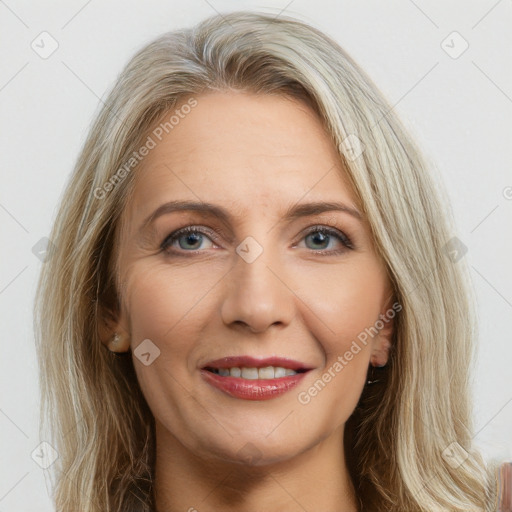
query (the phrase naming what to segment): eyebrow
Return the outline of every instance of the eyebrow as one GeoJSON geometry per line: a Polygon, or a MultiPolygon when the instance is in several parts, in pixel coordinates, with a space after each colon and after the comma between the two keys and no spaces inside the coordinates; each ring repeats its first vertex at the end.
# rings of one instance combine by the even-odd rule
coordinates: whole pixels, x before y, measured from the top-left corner
{"type": "MultiPolygon", "coordinates": [[[[232,216],[227,210],[220,206],[206,202],[200,202],[173,200],[165,203],[161,205],[144,220],[139,228],[139,232],[141,232],[159,217],[166,214],[178,211],[195,211],[207,215],[216,217],[228,225],[232,220],[232,216]]],[[[346,213],[361,221],[363,220],[363,216],[358,210],[343,203],[329,201],[331,202],[314,202],[291,205],[282,217],[289,222],[299,218],[332,211],[337,211],[346,213]]]]}

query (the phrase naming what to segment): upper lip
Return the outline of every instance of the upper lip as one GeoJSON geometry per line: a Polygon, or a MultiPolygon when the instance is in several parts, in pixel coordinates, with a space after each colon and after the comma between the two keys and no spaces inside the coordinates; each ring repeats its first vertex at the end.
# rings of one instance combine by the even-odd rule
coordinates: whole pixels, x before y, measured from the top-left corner
{"type": "Polygon", "coordinates": [[[228,356],[219,359],[213,360],[204,365],[202,369],[209,368],[213,368],[217,369],[238,367],[255,368],[261,368],[270,366],[279,367],[295,370],[309,370],[313,368],[304,363],[284,357],[275,356],[263,358],[257,358],[250,356],[228,356]]]}

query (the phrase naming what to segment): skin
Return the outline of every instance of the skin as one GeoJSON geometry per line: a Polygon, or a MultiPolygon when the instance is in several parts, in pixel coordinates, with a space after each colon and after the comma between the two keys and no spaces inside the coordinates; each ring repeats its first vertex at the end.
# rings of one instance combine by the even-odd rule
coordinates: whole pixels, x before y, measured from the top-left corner
{"type": "Polygon", "coordinates": [[[315,113],[302,102],[281,96],[225,91],[196,96],[198,105],[145,157],[137,173],[134,191],[123,212],[119,244],[118,264],[122,309],[99,328],[102,340],[112,351],[134,351],[143,340],[150,339],[161,353],[148,367],[133,355],[138,381],[156,420],[157,454],[155,481],[157,511],[292,511],[317,510],[355,512],[357,508],[343,450],[344,425],[356,406],[365,383],[369,366],[386,364],[393,321],[389,321],[306,406],[298,402],[298,394],[307,390],[344,354],[362,331],[371,326],[391,307],[392,290],[384,265],[375,250],[368,223],[342,211],[331,211],[286,221],[283,213],[297,203],[336,201],[361,211],[336,149],[315,113]],[[233,398],[204,382],[198,370],[208,362],[228,355],[283,356],[298,360],[313,368],[295,389],[269,401],[252,401],[233,398]],[[192,211],[166,213],[140,232],[141,223],[161,204],[177,199],[213,203],[226,209],[232,217],[228,222],[192,211]],[[174,231],[190,225],[206,231],[195,240],[182,235],[167,251],[161,249],[162,242],[174,231]],[[249,264],[235,250],[250,235],[263,249],[262,254],[249,264]],[[305,230],[317,225],[338,229],[350,239],[354,248],[348,249],[334,234],[323,240],[305,230]],[[110,340],[115,331],[122,337],[115,347],[110,340]],[[215,240],[207,229],[224,231],[215,240]]]}

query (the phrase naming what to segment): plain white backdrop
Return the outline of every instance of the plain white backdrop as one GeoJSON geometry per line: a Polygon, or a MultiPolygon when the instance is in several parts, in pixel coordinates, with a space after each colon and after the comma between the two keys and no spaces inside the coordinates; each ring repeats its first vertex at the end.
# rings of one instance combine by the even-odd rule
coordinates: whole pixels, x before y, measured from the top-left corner
{"type": "Polygon", "coordinates": [[[47,512],[53,509],[45,484],[44,470],[37,464],[38,430],[39,395],[32,321],[33,294],[42,263],[37,255],[40,240],[48,235],[56,207],[95,113],[124,65],[137,49],[163,32],[191,25],[217,12],[247,9],[294,16],[315,26],[337,40],[373,79],[417,140],[437,176],[445,183],[458,225],[457,236],[467,248],[467,260],[478,299],[480,328],[479,353],[473,379],[475,440],[486,458],[512,459],[512,337],[509,330],[512,317],[512,136],[512,0],[434,1],[325,0],[241,1],[211,0],[129,2],[118,0],[77,0],[40,3],[14,0],[0,0],[0,68],[1,158],[0,216],[2,251],[0,282],[1,338],[1,374],[0,425],[1,437],[0,512],[47,512]]]}

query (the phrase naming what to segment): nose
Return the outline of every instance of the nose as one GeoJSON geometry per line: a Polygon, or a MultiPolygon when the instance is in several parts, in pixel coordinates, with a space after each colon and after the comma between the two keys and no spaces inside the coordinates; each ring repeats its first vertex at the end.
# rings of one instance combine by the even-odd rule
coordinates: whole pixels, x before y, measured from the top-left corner
{"type": "Polygon", "coordinates": [[[289,279],[276,257],[271,259],[268,251],[264,251],[261,255],[250,263],[237,255],[234,265],[226,279],[226,288],[221,310],[222,321],[229,326],[244,326],[254,333],[265,332],[271,325],[277,325],[283,327],[289,324],[294,316],[294,300],[295,296],[290,286],[289,279]]]}

